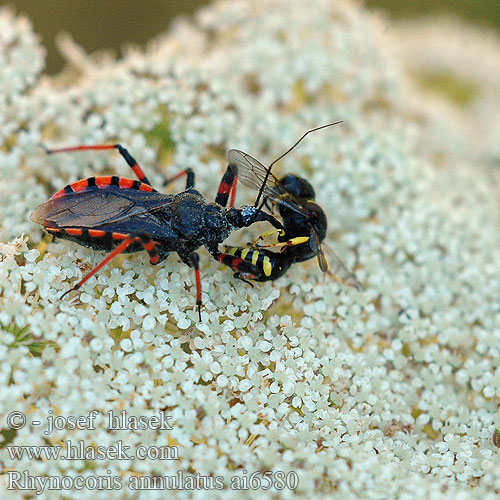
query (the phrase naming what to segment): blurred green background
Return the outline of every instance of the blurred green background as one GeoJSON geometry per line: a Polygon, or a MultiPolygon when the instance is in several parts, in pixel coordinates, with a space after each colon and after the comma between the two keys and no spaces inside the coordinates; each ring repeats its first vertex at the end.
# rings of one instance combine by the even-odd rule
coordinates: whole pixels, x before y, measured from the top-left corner
{"type": "MultiPolygon", "coordinates": [[[[62,31],[71,33],[76,42],[81,45],[89,52],[104,49],[112,49],[119,55],[121,45],[127,43],[143,45],[157,34],[163,32],[175,17],[190,15],[201,6],[211,3],[206,0],[118,0],[12,0],[7,3],[17,12],[26,14],[32,21],[36,32],[41,35],[44,46],[48,49],[47,68],[48,73],[55,73],[63,67],[64,62],[58,52],[54,41],[56,34],[62,31]]],[[[398,18],[422,16],[432,14],[452,14],[472,23],[483,25],[500,31],[500,0],[365,0],[364,2],[370,9],[378,9],[398,18]]]]}

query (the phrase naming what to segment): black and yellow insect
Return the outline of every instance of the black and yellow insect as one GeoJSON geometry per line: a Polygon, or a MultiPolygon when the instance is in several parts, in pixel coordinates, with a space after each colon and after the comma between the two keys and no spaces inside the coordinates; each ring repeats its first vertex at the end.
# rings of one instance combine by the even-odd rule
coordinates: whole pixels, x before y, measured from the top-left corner
{"type": "MultiPolygon", "coordinates": [[[[233,149],[228,152],[229,169],[233,170],[242,184],[259,191],[258,201],[261,193],[264,200],[262,204],[272,204],[276,206],[283,222],[284,230],[267,231],[256,240],[245,247],[225,247],[225,253],[245,262],[252,267],[248,273],[236,272],[235,277],[260,281],[274,280],[280,277],[295,263],[305,261],[316,257],[320,268],[324,272],[330,271],[347,284],[356,287],[360,286],[354,275],[343,263],[339,257],[330,250],[330,266],[321,245],[327,234],[327,218],[322,208],[316,203],[314,189],[306,179],[293,174],[286,175],[279,180],[269,171],[274,162],[267,168],[255,158],[241,151],[233,149]],[[262,246],[256,243],[274,232],[278,233],[278,243],[262,246]],[[277,253],[267,249],[272,247],[281,248],[277,253]]],[[[229,256],[223,263],[233,268],[229,256]]]]}

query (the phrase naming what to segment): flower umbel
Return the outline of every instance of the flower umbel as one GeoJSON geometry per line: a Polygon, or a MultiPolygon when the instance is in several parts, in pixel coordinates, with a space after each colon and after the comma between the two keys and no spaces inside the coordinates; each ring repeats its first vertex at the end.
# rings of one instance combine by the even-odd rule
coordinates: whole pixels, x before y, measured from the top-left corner
{"type": "MultiPolygon", "coordinates": [[[[57,78],[41,77],[45,53],[27,20],[0,9],[0,315],[0,398],[2,489],[9,471],[29,471],[30,476],[116,478],[117,489],[92,489],[93,498],[166,498],[164,489],[130,489],[133,477],[222,476],[223,490],[211,489],[210,498],[253,498],[253,492],[231,489],[232,479],[267,471],[297,474],[297,489],[258,489],[259,498],[495,498],[500,487],[499,456],[494,443],[499,427],[500,260],[499,185],[495,162],[499,129],[490,104],[499,98],[498,76],[482,66],[500,56],[500,42],[488,35],[483,58],[481,33],[467,31],[466,53],[456,33],[466,28],[447,25],[445,40],[411,45],[423,28],[416,25],[402,32],[350,2],[271,0],[267,1],[221,1],[201,10],[193,21],[181,21],[142,52],[129,49],[121,60],[81,55],[68,40],[62,46],[73,67],[57,78]],[[266,163],[285,151],[306,129],[338,119],[345,124],[311,136],[274,168],[277,176],[291,171],[309,179],[329,220],[327,242],[354,270],[366,289],[357,291],[321,274],[314,261],[296,265],[279,280],[247,286],[203,252],[201,258],[205,305],[201,322],[196,321],[194,275],[173,256],[153,269],[144,253],[120,256],[83,286],[79,298],[61,302],[60,294],[103,258],[101,253],[47,237],[28,218],[29,212],[66,184],[94,175],[130,175],[120,156],[109,152],[48,156],[38,147],[121,142],[138,159],[153,185],[188,167],[195,169],[198,189],[207,197],[216,192],[228,148],[243,149],[266,163]],[[67,446],[67,441],[110,448],[120,441],[136,454],[138,447],[178,447],[179,459],[109,457],[82,460],[13,458],[6,446],[67,446]],[[465,102],[430,91],[434,82],[423,82],[407,64],[425,64],[431,52],[437,73],[473,82],[474,91],[465,102]],[[107,412],[131,416],[170,416],[171,429],[108,429],[107,412]],[[95,428],[62,426],[44,435],[49,417],[86,416],[96,410],[95,428]],[[7,416],[15,410],[27,415],[27,425],[14,430],[7,427],[7,416]],[[467,121],[456,117],[470,117],[479,129],[470,135],[467,121]]],[[[44,488],[40,498],[89,498],[89,488],[64,490],[44,488]]],[[[174,498],[207,497],[207,490],[185,490],[168,491],[174,498]]],[[[230,244],[240,245],[256,236],[245,230],[231,236],[230,244]]],[[[5,490],[5,498],[29,498],[33,491],[5,490]]],[[[254,194],[241,188],[237,204],[252,203],[254,194]]]]}

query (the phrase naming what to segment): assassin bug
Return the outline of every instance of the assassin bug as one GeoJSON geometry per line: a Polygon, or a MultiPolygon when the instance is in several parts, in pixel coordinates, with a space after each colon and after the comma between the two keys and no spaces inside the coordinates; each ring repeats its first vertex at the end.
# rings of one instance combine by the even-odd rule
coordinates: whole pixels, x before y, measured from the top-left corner
{"type": "MultiPolygon", "coordinates": [[[[176,252],[184,263],[195,270],[198,315],[201,322],[201,282],[197,249],[203,245],[217,261],[223,261],[227,255],[219,251],[219,246],[233,230],[249,226],[255,222],[266,221],[278,229],[283,229],[282,224],[271,215],[254,206],[234,208],[235,178],[234,172],[228,168],[221,181],[214,204],[209,202],[194,188],[195,179],[194,172],[189,168],[166,180],[166,185],[183,176],[187,177],[185,190],[177,194],[163,194],[154,189],[137,162],[123,146],[117,144],[81,146],[45,150],[50,154],[64,152],[117,149],[139,180],[115,176],[104,176],[92,177],[72,183],[57,192],[31,214],[31,220],[42,225],[46,231],[55,236],[73,241],[96,250],[105,250],[110,252],[101,262],[60,298],[79,288],[90,278],[118,254],[136,252],[144,249],[148,252],[151,264],[156,265],[165,259],[170,252],[176,252]],[[226,208],[231,190],[233,190],[229,209],[226,208]]],[[[243,275],[250,274],[251,266],[242,259],[232,259],[232,268],[243,275]]]]}
{"type": "MultiPolygon", "coordinates": [[[[237,271],[234,276],[243,279],[252,279],[258,281],[274,280],[280,277],[295,263],[308,260],[316,256],[321,270],[328,273],[330,267],[322,247],[327,231],[327,218],[323,210],[315,201],[315,191],[307,180],[291,173],[278,180],[271,172],[272,166],[292,150],[311,132],[337,124],[342,122],[338,121],[308,131],[289,149],[267,167],[251,156],[239,150],[231,149],[228,153],[228,168],[232,169],[243,184],[259,191],[255,204],[256,208],[262,195],[263,199],[261,206],[270,202],[276,205],[283,221],[284,229],[266,232],[246,247],[226,247],[226,253],[237,259],[242,259],[252,266],[251,272],[237,271]],[[278,243],[264,246],[256,245],[260,241],[274,232],[278,232],[278,243]],[[265,249],[271,247],[281,247],[281,252],[275,252],[265,249]]],[[[332,274],[341,278],[344,283],[357,287],[361,286],[353,274],[343,263],[339,257],[330,250],[330,258],[333,269],[332,274]]],[[[226,256],[224,264],[231,266],[231,259],[226,256]]]]}

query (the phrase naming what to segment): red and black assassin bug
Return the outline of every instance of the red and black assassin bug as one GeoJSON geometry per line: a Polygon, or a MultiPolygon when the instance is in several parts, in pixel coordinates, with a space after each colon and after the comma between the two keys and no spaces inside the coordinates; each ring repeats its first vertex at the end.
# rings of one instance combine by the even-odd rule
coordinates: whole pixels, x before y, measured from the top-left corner
{"type": "MultiPolygon", "coordinates": [[[[139,180],[115,176],[104,176],[92,177],[69,184],[55,194],[32,213],[31,220],[42,225],[46,231],[55,236],[73,241],[81,245],[110,252],[96,267],[61,297],[79,288],[90,278],[118,254],[134,252],[144,249],[148,252],[151,264],[155,265],[164,260],[170,252],[176,252],[182,261],[195,270],[199,319],[201,322],[201,281],[199,269],[199,257],[196,250],[203,245],[217,261],[222,262],[229,256],[219,251],[219,246],[233,230],[249,226],[255,222],[267,221],[280,230],[284,228],[278,220],[255,206],[234,207],[235,184],[235,172],[228,167],[221,181],[214,203],[208,202],[194,187],[194,172],[189,168],[166,180],[167,185],[185,174],[187,178],[185,190],[177,194],[163,194],[154,189],[136,161],[124,147],[117,145],[91,145],[47,150],[48,154],[75,151],[117,149],[139,180]],[[230,208],[226,207],[232,189],[230,208]]],[[[231,257],[231,268],[237,273],[250,274],[251,266],[242,259],[231,257]]]]}

